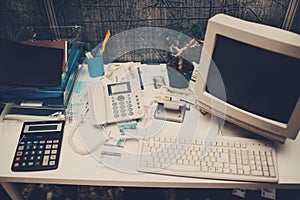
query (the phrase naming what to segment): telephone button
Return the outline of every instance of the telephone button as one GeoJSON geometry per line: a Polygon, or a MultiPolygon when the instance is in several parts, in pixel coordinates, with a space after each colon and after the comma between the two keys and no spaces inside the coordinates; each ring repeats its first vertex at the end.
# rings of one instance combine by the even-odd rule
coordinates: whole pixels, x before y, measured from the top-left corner
{"type": "Polygon", "coordinates": [[[114,115],[115,118],[119,118],[119,115],[117,114],[114,115]]]}
{"type": "Polygon", "coordinates": [[[125,107],[125,105],[121,105],[120,108],[120,109],[124,109],[125,107]]]}
{"type": "Polygon", "coordinates": [[[122,95],[120,95],[116,98],[120,101],[122,101],[126,98],[122,95]]]}
{"type": "Polygon", "coordinates": [[[112,110],[118,110],[118,107],[116,106],[111,107],[114,109],[112,110]]]}
{"type": "Polygon", "coordinates": [[[125,113],[127,111],[125,109],[121,109],[120,111],[121,113],[125,113]]]}

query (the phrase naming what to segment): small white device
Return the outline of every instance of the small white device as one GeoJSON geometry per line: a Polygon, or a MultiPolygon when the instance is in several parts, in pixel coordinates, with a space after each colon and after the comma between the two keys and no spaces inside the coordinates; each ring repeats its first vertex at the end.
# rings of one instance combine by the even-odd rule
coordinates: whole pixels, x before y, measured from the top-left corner
{"type": "Polygon", "coordinates": [[[111,123],[125,121],[142,118],[144,115],[144,111],[140,95],[138,90],[134,92],[132,90],[131,84],[129,81],[104,84],[100,81],[98,81],[94,88],[90,92],[90,99],[91,101],[90,108],[92,112],[92,116],[96,125],[105,125],[111,123]]]}
{"type": "Polygon", "coordinates": [[[186,109],[187,111],[186,104],[183,102],[175,100],[173,101],[159,100],[156,109],[154,113],[154,117],[157,119],[159,119],[171,121],[178,122],[182,123],[184,119],[185,113],[186,109]]]}

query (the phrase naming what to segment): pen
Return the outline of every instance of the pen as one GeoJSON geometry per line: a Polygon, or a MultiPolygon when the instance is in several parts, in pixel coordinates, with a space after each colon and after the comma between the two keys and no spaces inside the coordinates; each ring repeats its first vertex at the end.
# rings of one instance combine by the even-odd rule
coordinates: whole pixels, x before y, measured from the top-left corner
{"type": "Polygon", "coordinates": [[[101,56],[104,52],[106,44],[110,36],[110,31],[109,28],[102,43],[101,48],[99,52],[99,56],[101,56]]]}
{"type": "Polygon", "coordinates": [[[144,90],[144,87],[143,82],[141,76],[141,72],[139,67],[137,67],[139,78],[140,82],[140,86],[141,90],[144,90]]]}

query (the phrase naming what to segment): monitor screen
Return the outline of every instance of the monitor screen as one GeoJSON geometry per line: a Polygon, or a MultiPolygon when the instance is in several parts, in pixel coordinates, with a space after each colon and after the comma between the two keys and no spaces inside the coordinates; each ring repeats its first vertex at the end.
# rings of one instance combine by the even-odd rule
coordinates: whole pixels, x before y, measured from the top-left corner
{"type": "Polygon", "coordinates": [[[203,110],[233,123],[241,127],[263,136],[269,139],[283,143],[288,138],[295,139],[299,132],[300,128],[300,80],[299,76],[300,72],[300,35],[292,32],[273,27],[247,21],[223,14],[219,14],[209,19],[199,65],[194,63],[196,70],[196,82],[194,88],[196,98],[199,108],[203,110]]]}
{"type": "MultiPolygon", "coordinates": [[[[224,84],[226,95],[226,99],[215,90],[208,91],[206,86],[206,91],[218,98],[227,101],[227,103],[257,115],[286,124],[289,120],[295,106],[300,95],[300,59],[295,58],[274,52],[238,41],[221,35],[217,35],[212,58],[218,69],[222,78],[224,84]]],[[[217,88],[214,85],[214,76],[211,76],[211,66],[208,75],[207,81],[211,88],[217,88]]]]}

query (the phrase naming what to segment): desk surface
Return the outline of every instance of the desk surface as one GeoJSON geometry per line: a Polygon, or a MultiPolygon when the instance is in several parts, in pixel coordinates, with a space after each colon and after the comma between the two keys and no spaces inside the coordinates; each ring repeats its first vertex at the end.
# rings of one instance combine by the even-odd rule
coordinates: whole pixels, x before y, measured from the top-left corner
{"type": "MultiPolygon", "coordinates": [[[[22,126],[22,122],[12,121],[0,122],[0,150],[1,154],[0,161],[0,182],[30,182],[45,183],[68,184],[96,185],[109,186],[122,186],[145,187],[171,187],[194,188],[264,188],[270,187],[274,188],[300,188],[300,173],[298,173],[298,167],[300,164],[300,159],[299,155],[300,149],[300,140],[298,136],[296,140],[287,140],[284,145],[276,144],[279,176],[279,184],[258,183],[231,181],[224,181],[208,179],[190,178],[150,174],[135,172],[131,172],[113,169],[102,164],[91,155],[79,155],[73,151],[68,142],[68,138],[70,134],[70,124],[67,123],[63,138],[62,148],[59,166],[57,170],[34,172],[11,172],[11,166],[12,162],[22,126]]],[[[231,124],[225,124],[223,131],[223,135],[245,135],[250,136],[251,134],[231,124]]],[[[200,120],[207,127],[210,122],[209,116],[202,116],[200,120]]]]}

